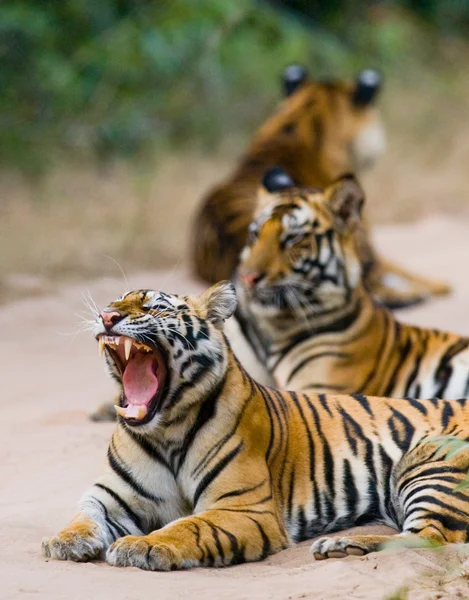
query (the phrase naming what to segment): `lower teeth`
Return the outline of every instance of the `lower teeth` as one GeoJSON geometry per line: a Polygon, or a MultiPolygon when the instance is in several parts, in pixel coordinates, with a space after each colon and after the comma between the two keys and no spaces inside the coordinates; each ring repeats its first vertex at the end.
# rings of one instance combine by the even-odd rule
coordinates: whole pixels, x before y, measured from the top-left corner
{"type": "Polygon", "coordinates": [[[124,418],[131,418],[139,420],[143,419],[147,415],[148,411],[147,407],[142,405],[143,406],[138,406],[137,411],[131,410],[131,404],[125,408],[118,405],[113,405],[118,415],[122,416],[124,418]],[[130,415],[126,414],[130,411],[130,415]]]}

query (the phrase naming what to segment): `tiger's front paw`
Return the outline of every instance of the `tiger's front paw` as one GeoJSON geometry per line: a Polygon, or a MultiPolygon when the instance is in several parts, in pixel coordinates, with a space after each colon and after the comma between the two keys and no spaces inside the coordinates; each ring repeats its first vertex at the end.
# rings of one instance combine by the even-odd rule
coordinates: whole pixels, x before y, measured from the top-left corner
{"type": "Polygon", "coordinates": [[[137,567],[141,569],[147,570],[168,571],[195,565],[185,564],[176,546],[170,543],[157,543],[148,536],[126,536],[119,539],[110,546],[106,554],[106,560],[110,565],[122,567],[137,567]]]}
{"type": "Polygon", "coordinates": [[[42,553],[45,558],[61,560],[70,560],[78,562],[85,562],[98,556],[104,548],[103,542],[97,534],[97,526],[90,523],[71,526],[58,534],[50,538],[44,538],[42,541],[42,553]]]}

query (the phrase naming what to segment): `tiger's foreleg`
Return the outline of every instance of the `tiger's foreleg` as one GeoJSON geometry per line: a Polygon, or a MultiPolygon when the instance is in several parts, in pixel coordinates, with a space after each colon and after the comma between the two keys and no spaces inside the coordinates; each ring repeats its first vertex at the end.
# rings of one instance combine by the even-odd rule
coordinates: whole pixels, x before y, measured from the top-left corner
{"type": "Polygon", "coordinates": [[[259,509],[243,506],[242,510],[220,509],[208,510],[202,513],[173,522],[161,529],[142,537],[130,536],[119,539],[108,549],[106,559],[109,564],[123,567],[132,566],[147,570],[159,570],[163,571],[200,566],[227,566],[249,561],[261,560],[270,554],[287,547],[288,543],[286,534],[278,522],[274,511],[268,511],[264,505],[259,509]]]}
{"type": "Polygon", "coordinates": [[[135,511],[130,507],[128,499],[124,500],[122,492],[113,491],[112,486],[96,484],[82,499],[79,510],[67,527],[51,538],[44,538],[42,542],[42,555],[47,558],[85,562],[102,554],[117,538],[127,535],[142,535],[144,523],[135,511]]]}

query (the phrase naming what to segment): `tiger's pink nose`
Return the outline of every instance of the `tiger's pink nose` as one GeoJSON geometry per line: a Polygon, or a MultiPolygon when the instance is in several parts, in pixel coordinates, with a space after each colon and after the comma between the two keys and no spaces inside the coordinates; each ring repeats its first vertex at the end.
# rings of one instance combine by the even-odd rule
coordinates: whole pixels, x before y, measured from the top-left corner
{"type": "Polygon", "coordinates": [[[100,314],[104,325],[106,329],[110,329],[124,317],[117,311],[102,311],[100,314]]]}
{"type": "Polygon", "coordinates": [[[241,273],[240,272],[239,277],[243,284],[248,287],[254,287],[257,283],[263,279],[264,275],[261,273],[254,271],[252,272],[241,273]]]}

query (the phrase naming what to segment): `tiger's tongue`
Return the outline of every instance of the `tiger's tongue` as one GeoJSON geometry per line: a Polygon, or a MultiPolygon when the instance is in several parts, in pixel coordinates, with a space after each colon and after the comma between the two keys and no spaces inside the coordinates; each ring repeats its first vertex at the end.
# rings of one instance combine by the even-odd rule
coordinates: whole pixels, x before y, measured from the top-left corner
{"type": "Polygon", "coordinates": [[[126,409],[126,417],[131,418],[142,418],[148,413],[148,405],[157,392],[159,385],[158,379],[154,371],[155,357],[151,353],[145,354],[141,353],[137,353],[128,362],[123,375],[123,384],[125,396],[128,402],[126,409]]]}

